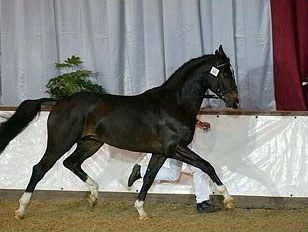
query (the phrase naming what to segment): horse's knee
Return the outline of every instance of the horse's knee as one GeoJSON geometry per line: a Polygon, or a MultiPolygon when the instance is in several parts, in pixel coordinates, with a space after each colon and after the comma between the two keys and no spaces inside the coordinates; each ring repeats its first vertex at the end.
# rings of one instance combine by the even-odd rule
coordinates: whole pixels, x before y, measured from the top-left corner
{"type": "Polygon", "coordinates": [[[213,166],[211,165],[207,165],[209,166],[206,166],[204,170],[206,170],[204,172],[210,176],[213,174],[216,174],[216,172],[213,166]]]}
{"type": "Polygon", "coordinates": [[[214,167],[211,163],[206,161],[206,168],[207,168],[209,173],[212,174],[216,174],[215,168],[214,167]]]}

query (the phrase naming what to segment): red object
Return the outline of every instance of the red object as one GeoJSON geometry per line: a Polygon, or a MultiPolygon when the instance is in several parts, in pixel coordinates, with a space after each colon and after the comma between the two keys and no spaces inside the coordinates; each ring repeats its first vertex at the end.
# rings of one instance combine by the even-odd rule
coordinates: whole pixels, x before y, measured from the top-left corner
{"type": "Polygon", "coordinates": [[[306,111],[308,108],[308,97],[307,88],[301,84],[303,78],[308,76],[308,0],[271,0],[272,27],[273,35],[273,48],[274,70],[275,95],[277,110],[306,111]]]}

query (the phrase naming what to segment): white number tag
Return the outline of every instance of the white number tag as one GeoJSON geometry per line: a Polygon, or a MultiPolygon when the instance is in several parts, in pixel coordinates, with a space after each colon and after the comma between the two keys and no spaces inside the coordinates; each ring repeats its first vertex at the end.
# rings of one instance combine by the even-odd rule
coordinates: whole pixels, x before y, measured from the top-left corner
{"type": "Polygon", "coordinates": [[[212,67],[210,73],[211,74],[215,76],[216,77],[217,77],[219,73],[219,69],[218,69],[214,67],[212,67]]]}

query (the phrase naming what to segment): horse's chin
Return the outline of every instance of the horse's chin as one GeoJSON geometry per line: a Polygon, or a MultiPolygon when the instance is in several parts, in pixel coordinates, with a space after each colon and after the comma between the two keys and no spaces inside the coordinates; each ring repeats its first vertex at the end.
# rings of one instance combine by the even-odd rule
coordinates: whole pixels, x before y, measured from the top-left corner
{"type": "Polygon", "coordinates": [[[239,108],[239,104],[236,104],[236,103],[232,105],[233,110],[234,109],[238,109],[239,108]]]}
{"type": "Polygon", "coordinates": [[[229,102],[231,101],[225,101],[226,107],[234,109],[238,109],[239,107],[239,102],[237,101],[229,102]]]}

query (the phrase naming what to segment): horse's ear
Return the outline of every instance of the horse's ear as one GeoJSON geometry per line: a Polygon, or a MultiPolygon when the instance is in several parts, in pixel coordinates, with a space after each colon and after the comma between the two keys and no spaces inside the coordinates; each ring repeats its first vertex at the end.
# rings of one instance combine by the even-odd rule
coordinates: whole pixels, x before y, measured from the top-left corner
{"type": "Polygon", "coordinates": [[[215,56],[218,57],[220,56],[220,54],[218,50],[215,50],[215,56]]]}
{"type": "Polygon", "coordinates": [[[220,55],[225,57],[226,56],[222,46],[221,44],[219,47],[219,53],[220,55]]]}

